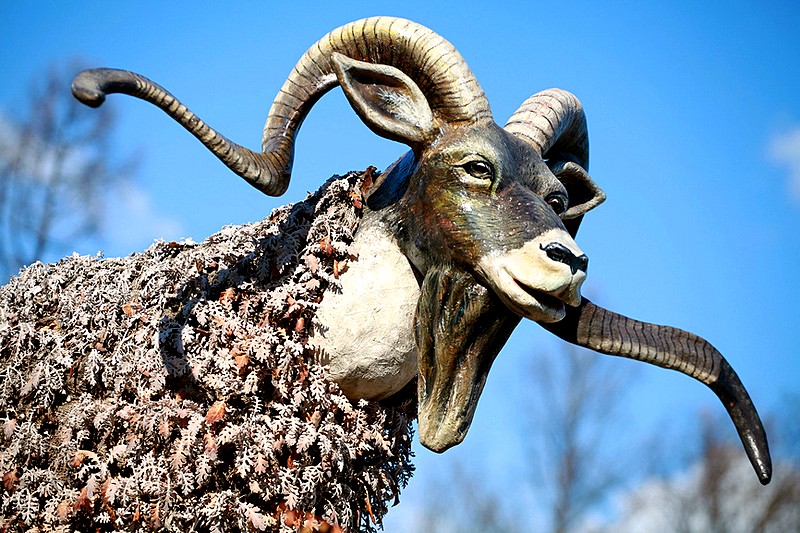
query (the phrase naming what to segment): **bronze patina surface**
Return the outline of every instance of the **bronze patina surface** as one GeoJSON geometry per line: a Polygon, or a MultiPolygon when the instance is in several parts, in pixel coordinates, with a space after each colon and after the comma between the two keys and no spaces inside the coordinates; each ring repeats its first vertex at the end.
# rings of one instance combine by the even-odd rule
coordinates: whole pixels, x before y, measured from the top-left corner
{"type": "MultiPolygon", "coordinates": [[[[103,69],[82,72],[75,80],[73,94],[88,105],[99,105],[107,93],[122,92],[152,102],[184,126],[236,173],[267,195],[283,194],[290,178],[296,132],[314,103],[331,88],[341,86],[355,112],[374,133],[406,144],[411,150],[380,176],[368,193],[365,216],[410,264],[405,276],[414,276],[419,285],[416,327],[419,374],[420,436],[424,445],[440,451],[461,441],[469,425],[489,367],[521,316],[538,322],[566,340],[597,351],[636,359],[682,372],[709,386],[725,403],[760,480],[766,484],[772,475],[766,436],[757,413],[743,385],[720,353],[704,340],[680,330],[633,321],[589,303],[579,294],[589,261],[573,240],[583,216],[606,197],[588,175],[588,137],[583,109],[575,96],[561,89],[548,89],[527,99],[503,128],[495,123],[485,95],[463,58],[449,42],[430,30],[411,21],[389,17],[374,17],[353,22],[331,32],[311,47],[293,69],[270,110],[263,136],[263,152],[254,152],[235,144],[217,133],[162,88],[136,73],[103,69]]],[[[373,381],[368,362],[355,370],[373,381]]],[[[373,362],[376,367],[385,363],[378,349],[373,362]]],[[[336,345],[326,347],[333,362],[337,356],[336,345]]]]}

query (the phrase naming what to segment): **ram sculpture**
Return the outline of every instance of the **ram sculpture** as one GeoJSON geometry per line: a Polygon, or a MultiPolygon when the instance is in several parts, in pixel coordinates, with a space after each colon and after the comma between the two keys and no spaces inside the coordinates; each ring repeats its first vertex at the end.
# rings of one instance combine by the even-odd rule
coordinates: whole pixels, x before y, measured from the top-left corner
{"type": "Polygon", "coordinates": [[[97,108],[109,93],[125,93],[156,105],[188,130],[233,171],[266,195],[281,196],[289,184],[297,131],[316,100],[339,85],[356,113],[375,134],[406,144],[411,149],[382,173],[367,172],[333,180],[304,202],[278,210],[262,223],[229,228],[201,243],[161,243],[125,259],[69,258],[56,265],[32,265],[0,293],[5,388],[4,512],[11,523],[127,526],[135,522],[172,529],[253,529],[301,527],[371,529],[410,474],[408,439],[416,405],[420,443],[440,453],[464,439],[492,362],[521,318],[532,319],[563,340],[606,354],[635,359],[681,372],[709,386],[726,407],[761,483],[770,481],[771,465],[765,431],[746,390],[724,357],[704,339],[676,328],[640,322],[597,306],[580,295],[589,262],[574,240],[583,216],[605,198],[588,173],[588,139],[584,111],[574,95],[559,89],[546,90],[526,99],[503,128],[494,122],[486,96],[461,55],[443,37],[409,20],[374,16],[339,27],[310,47],[293,69],[268,112],[261,153],[237,145],[208,126],[167,91],[143,76],[122,70],[96,69],[78,74],[72,92],[83,103],[97,108]],[[32,301],[55,310],[48,316],[14,311],[32,301]],[[42,366],[22,357],[57,353],[61,365],[42,366]],[[68,312],[53,302],[67,291],[77,303],[68,312]],[[87,320],[75,309],[91,305],[99,314],[87,320]],[[34,494],[34,482],[52,484],[47,494],[34,494]],[[35,444],[21,444],[16,436],[29,434],[35,444]],[[239,390],[225,382],[223,376],[235,376],[239,390]],[[88,338],[69,328],[94,332],[88,338]]]}

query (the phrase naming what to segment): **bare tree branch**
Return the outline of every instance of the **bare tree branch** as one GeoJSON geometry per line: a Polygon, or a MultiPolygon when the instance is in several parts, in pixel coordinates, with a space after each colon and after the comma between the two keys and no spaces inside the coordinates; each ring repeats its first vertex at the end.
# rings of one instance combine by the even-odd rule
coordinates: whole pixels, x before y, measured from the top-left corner
{"type": "Polygon", "coordinates": [[[51,68],[43,78],[34,82],[21,111],[13,116],[7,111],[0,111],[0,279],[5,279],[23,266],[43,258],[48,254],[63,255],[73,250],[75,241],[98,237],[102,233],[105,193],[115,183],[127,178],[133,170],[133,164],[115,156],[110,139],[115,123],[114,115],[109,109],[89,110],[73,99],[70,90],[71,77],[81,68],[73,62],[64,67],[51,68]]]}
{"type": "MultiPolygon", "coordinates": [[[[737,533],[741,532],[778,533],[789,531],[800,531],[800,466],[782,444],[790,433],[782,434],[780,428],[792,428],[797,419],[782,412],[782,420],[770,433],[778,445],[774,448],[776,460],[773,479],[769,486],[763,487],[751,477],[749,465],[741,455],[738,443],[731,437],[726,420],[709,416],[705,417],[700,437],[702,444],[700,454],[686,467],[665,477],[653,479],[636,488],[623,499],[624,510],[619,520],[598,530],[611,533],[674,531],[680,533],[737,533]]],[[[788,442],[788,448],[797,447],[796,442],[788,442]]],[[[681,447],[677,441],[674,447],[681,447]]]]}
{"type": "MultiPolygon", "coordinates": [[[[628,470],[618,469],[618,460],[607,456],[605,451],[616,448],[612,443],[618,436],[616,423],[626,385],[631,379],[630,367],[607,360],[580,348],[566,345],[556,353],[535,353],[522,378],[525,390],[514,403],[527,406],[527,416],[523,418],[521,435],[533,465],[507,465],[511,468],[531,468],[523,486],[505,487],[503,492],[492,490],[485,480],[495,475],[487,470],[469,471],[460,465],[427,488],[427,496],[417,531],[482,531],[494,533],[531,530],[530,524],[546,524],[547,531],[558,532],[577,531],[591,510],[604,501],[625,479],[628,470]],[[512,512],[506,502],[519,500],[519,493],[530,493],[538,506],[516,506],[512,512]],[[442,517],[441,509],[447,509],[446,519],[442,517]]],[[[635,455],[630,444],[625,442],[626,452],[635,455]]]]}
{"type": "Polygon", "coordinates": [[[537,354],[529,375],[533,385],[528,403],[536,407],[528,421],[530,425],[529,434],[535,436],[530,441],[531,454],[540,458],[532,486],[540,486],[549,508],[551,532],[558,533],[573,531],[591,509],[602,502],[609,492],[623,483],[625,473],[602,450],[608,450],[613,439],[617,438],[615,422],[625,389],[625,383],[631,380],[628,366],[608,365],[606,360],[584,350],[566,345],[558,354],[537,354]]]}

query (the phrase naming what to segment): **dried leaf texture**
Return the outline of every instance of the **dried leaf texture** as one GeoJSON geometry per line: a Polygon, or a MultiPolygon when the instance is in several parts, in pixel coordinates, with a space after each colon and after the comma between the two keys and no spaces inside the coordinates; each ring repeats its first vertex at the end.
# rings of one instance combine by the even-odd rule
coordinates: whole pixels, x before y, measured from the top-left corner
{"type": "Polygon", "coordinates": [[[0,471],[3,475],[1,529],[11,531],[308,531],[315,530],[374,531],[414,469],[410,463],[411,423],[416,407],[411,394],[390,402],[350,402],[326,376],[307,341],[306,329],[326,288],[337,289],[337,273],[350,257],[350,244],[361,217],[361,174],[333,178],[301,203],[276,209],[263,222],[227,227],[204,242],[158,242],[142,253],[119,259],[72,256],[52,265],[34,264],[0,290],[0,418],[0,471]]]}

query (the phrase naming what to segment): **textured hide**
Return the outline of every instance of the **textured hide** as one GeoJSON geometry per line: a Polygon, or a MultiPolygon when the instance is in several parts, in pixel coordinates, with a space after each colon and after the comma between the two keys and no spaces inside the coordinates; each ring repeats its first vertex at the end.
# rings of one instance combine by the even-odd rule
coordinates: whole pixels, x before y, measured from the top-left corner
{"type": "Polygon", "coordinates": [[[361,216],[361,176],[352,174],[332,180],[302,203],[277,209],[261,223],[227,227],[200,244],[158,242],[142,253],[118,260],[74,256],[50,265],[34,264],[0,290],[0,472],[3,476],[1,529],[60,531],[163,529],[170,531],[297,531],[304,520],[372,532],[410,476],[411,419],[415,416],[414,390],[404,391],[389,402],[350,402],[325,375],[308,343],[307,332],[324,290],[338,286],[338,275],[352,259],[350,245],[361,216]]]}

